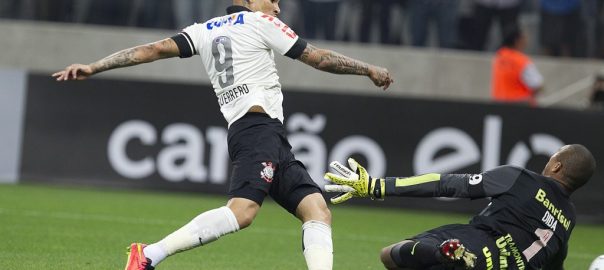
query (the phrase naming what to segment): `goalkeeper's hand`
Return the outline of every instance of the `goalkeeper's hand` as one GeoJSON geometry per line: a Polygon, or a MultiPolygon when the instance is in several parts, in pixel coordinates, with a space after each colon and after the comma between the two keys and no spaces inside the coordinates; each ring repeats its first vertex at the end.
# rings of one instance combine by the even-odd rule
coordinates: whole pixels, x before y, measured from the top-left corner
{"type": "Polygon", "coordinates": [[[369,197],[372,199],[383,199],[385,190],[384,179],[373,178],[369,176],[365,168],[353,159],[349,157],[348,162],[350,169],[336,161],[330,162],[330,167],[334,169],[339,175],[329,172],[325,174],[324,178],[338,185],[326,185],[324,189],[328,192],[339,192],[341,193],[329,200],[334,204],[338,204],[346,201],[353,197],[369,197]]]}

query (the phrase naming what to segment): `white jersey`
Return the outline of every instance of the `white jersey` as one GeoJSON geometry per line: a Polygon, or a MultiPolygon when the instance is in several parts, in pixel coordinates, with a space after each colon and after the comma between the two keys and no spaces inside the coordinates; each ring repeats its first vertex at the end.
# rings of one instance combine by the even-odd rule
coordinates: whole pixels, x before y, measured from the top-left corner
{"type": "Polygon", "coordinates": [[[232,6],[227,11],[231,14],[211,19],[204,23],[192,25],[186,28],[178,35],[173,37],[179,47],[181,57],[188,57],[196,54],[200,56],[215,91],[221,111],[229,126],[238,119],[245,115],[252,106],[261,106],[271,118],[276,118],[283,122],[283,110],[282,105],[283,97],[274,59],[274,52],[296,58],[300,56],[306,45],[288,26],[275,17],[258,12],[252,12],[244,7],[238,6],[232,6]]]}

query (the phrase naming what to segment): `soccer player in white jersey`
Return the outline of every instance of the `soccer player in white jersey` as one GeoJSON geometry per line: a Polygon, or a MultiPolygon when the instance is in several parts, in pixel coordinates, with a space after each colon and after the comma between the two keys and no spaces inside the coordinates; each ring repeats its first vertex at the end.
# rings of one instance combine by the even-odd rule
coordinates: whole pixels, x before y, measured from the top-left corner
{"type": "Polygon", "coordinates": [[[386,69],[355,60],[332,51],[318,48],[298,37],[294,31],[276,17],[279,13],[279,0],[234,0],[233,5],[227,9],[228,15],[214,18],[206,22],[187,27],[180,33],[170,38],[120,51],[88,65],[76,64],[71,65],[52,75],[59,81],[87,79],[91,75],[111,69],[135,65],[178,56],[182,58],[199,54],[214,87],[221,110],[229,126],[228,139],[229,153],[233,166],[228,202],[225,206],[202,213],[185,225],[156,243],[148,245],[137,243],[131,245],[126,270],[137,270],[152,269],[170,255],[212,242],[224,235],[244,229],[250,225],[258,212],[264,199],[268,195],[302,222],[303,250],[308,269],[332,269],[333,259],[333,248],[331,236],[331,215],[319,188],[311,178],[302,164],[293,155],[283,127],[282,93],[274,60],[274,52],[300,61],[322,71],[340,74],[350,74],[368,76],[376,86],[386,89],[393,81],[386,69]]]}

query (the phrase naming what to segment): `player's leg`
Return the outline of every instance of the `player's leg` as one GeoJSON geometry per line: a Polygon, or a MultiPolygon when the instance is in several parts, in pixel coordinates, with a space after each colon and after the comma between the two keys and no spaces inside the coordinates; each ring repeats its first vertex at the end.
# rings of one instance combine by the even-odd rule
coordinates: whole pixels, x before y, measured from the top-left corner
{"type": "Polygon", "coordinates": [[[280,174],[277,182],[271,187],[270,194],[273,199],[302,222],[302,229],[303,253],[307,263],[308,269],[314,270],[317,269],[332,269],[333,261],[333,247],[331,235],[331,214],[323,197],[321,194],[321,190],[313,180],[300,162],[292,159],[290,162],[281,164],[286,164],[280,174]]]}
{"type": "MultiPolygon", "coordinates": [[[[141,247],[145,258],[150,260],[149,264],[154,267],[166,258],[179,252],[191,249],[200,246],[208,244],[227,234],[232,233],[250,226],[260,208],[260,203],[253,200],[241,197],[236,197],[229,200],[226,206],[204,212],[179,229],[167,236],[159,242],[146,246],[141,247]]],[[[138,266],[131,269],[144,269],[146,268],[138,266]]],[[[145,260],[141,258],[141,263],[145,260]]],[[[137,265],[133,261],[132,265],[137,265]]],[[[248,197],[253,198],[253,196],[248,197]]]]}
{"type": "MultiPolygon", "coordinates": [[[[245,177],[239,178],[237,170],[234,171],[229,194],[232,198],[228,202],[226,206],[211,210],[200,214],[187,224],[158,242],[148,246],[143,249],[145,257],[151,259],[151,265],[155,266],[167,257],[176,253],[211,243],[222,236],[248,227],[254,220],[268,191],[269,185],[265,185],[264,191],[261,186],[251,184],[245,177]]],[[[245,171],[246,166],[240,169],[245,171]]]]}
{"type": "MultiPolygon", "coordinates": [[[[216,240],[222,236],[246,228],[251,224],[260,208],[270,186],[265,182],[264,186],[252,184],[263,182],[256,181],[250,182],[248,177],[238,171],[247,171],[250,166],[242,166],[234,170],[229,193],[230,199],[226,206],[204,212],[196,217],[187,224],[158,242],[145,247],[143,250],[145,257],[151,260],[150,265],[155,266],[169,256],[189,249],[208,244],[216,240]]],[[[133,268],[131,269],[141,270],[146,268],[133,268]]],[[[260,171],[257,167],[255,171],[260,171]]]]}
{"type": "Polygon", "coordinates": [[[296,216],[302,221],[303,247],[303,251],[307,264],[309,270],[315,270],[324,269],[328,270],[332,269],[333,263],[333,248],[331,230],[331,214],[327,206],[323,197],[320,193],[313,193],[305,197],[299,204],[296,210],[296,216]]]}
{"type": "MultiPolygon", "coordinates": [[[[156,243],[143,247],[143,255],[150,260],[150,265],[154,267],[166,258],[177,253],[200,246],[206,245],[214,241],[227,234],[232,233],[249,226],[254,218],[260,207],[256,202],[242,198],[232,198],[226,206],[204,212],[194,218],[188,223],[156,243]]],[[[136,270],[141,268],[132,268],[136,270]]]]}
{"type": "Polygon", "coordinates": [[[274,200],[295,216],[302,221],[302,243],[303,253],[309,270],[331,270],[333,266],[333,248],[331,230],[331,214],[323,197],[320,189],[312,180],[308,174],[300,164],[288,167],[282,176],[286,176],[278,180],[271,189],[270,193],[274,200]]]}
{"type": "Polygon", "coordinates": [[[312,179],[301,162],[296,160],[291,150],[292,148],[287,139],[287,133],[281,122],[275,120],[266,123],[265,129],[272,131],[260,140],[256,140],[256,149],[261,149],[261,154],[269,159],[261,164],[265,167],[253,173],[265,181],[271,183],[268,193],[274,200],[290,213],[294,215],[303,222],[302,229],[303,251],[309,270],[331,270],[333,263],[333,248],[331,236],[331,214],[321,194],[321,189],[312,179]],[[277,155],[272,151],[277,149],[277,155]]]}
{"type": "MultiPolygon", "coordinates": [[[[270,146],[280,142],[278,136],[273,135],[273,131],[257,124],[266,121],[270,118],[260,116],[256,114],[242,118],[233,124],[229,130],[229,153],[233,163],[233,169],[229,191],[230,199],[226,206],[204,212],[196,217],[187,224],[158,242],[143,248],[144,255],[151,260],[151,265],[155,266],[167,257],[176,253],[213,242],[222,236],[243,229],[251,224],[269,190],[272,180],[273,170],[277,168],[268,160],[275,160],[274,156],[278,157],[279,149],[271,149],[270,146]],[[266,157],[260,161],[256,159],[266,157]]],[[[131,268],[139,270],[144,268],[131,268]]]]}

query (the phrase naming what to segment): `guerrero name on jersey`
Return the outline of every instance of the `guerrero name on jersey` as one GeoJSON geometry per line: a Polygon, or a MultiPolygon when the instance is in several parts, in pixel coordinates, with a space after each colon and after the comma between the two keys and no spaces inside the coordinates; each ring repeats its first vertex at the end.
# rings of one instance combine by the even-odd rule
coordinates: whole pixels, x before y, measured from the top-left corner
{"type": "Polygon", "coordinates": [[[177,43],[182,58],[199,54],[213,86],[223,115],[230,126],[233,122],[245,115],[252,106],[261,106],[271,118],[276,118],[283,122],[283,110],[282,105],[283,97],[274,59],[274,51],[280,54],[295,59],[300,56],[306,47],[307,43],[298,37],[292,29],[275,17],[258,12],[252,12],[245,7],[237,6],[227,8],[228,15],[214,18],[204,23],[192,25],[186,28],[179,34],[171,38],[177,43]]]}

